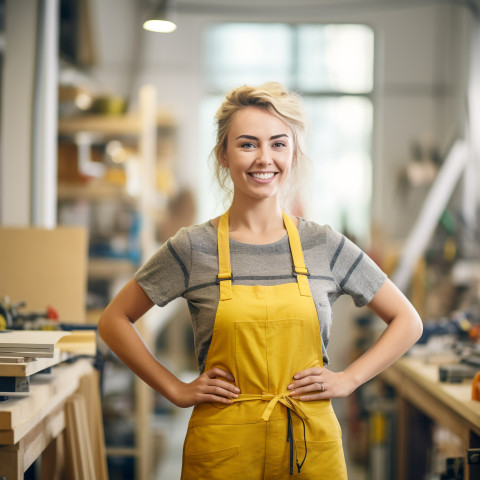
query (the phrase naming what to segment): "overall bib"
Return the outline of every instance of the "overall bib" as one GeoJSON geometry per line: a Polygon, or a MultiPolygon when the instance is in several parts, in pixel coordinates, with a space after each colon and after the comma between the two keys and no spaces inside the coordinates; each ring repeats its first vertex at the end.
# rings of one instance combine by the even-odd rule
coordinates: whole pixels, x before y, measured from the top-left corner
{"type": "Polygon", "coordinates": [[[341,436],[341,430],[329,400],[303,402],[290,397],[287,388],[296,372],[314,366],[323,367],[322,347],[317,313],[311,294],[298,231],[291,219],[284,213],[283,218],[288,235],[296,282],[272,286],[256,286],[232,285],[233,278],[230,264],[228,211],[220,219],[218,234],[219,272],[217,279],[220,290],[220,299],[215,321],[212,340],[207,357],[205,371],[215,367],[231,372],[241,393],[232,405],[205,403],[195,406],[189,424],[184,446],[182,472],[182,480],[255,480],[301,478],[315,480],[343,480],[347,478],[341,436]]]}

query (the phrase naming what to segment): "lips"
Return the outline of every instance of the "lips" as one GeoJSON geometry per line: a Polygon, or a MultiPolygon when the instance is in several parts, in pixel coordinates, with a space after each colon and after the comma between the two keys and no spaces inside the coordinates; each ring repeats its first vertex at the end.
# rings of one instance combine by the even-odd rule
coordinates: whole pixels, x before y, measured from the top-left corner
{"type": "Polygon", "coordinates": [[[273,179],[274,177],[278,172],[248,172],[248,174],[252,177],[257,180],[261,180],[266,181],[273,179]]]}

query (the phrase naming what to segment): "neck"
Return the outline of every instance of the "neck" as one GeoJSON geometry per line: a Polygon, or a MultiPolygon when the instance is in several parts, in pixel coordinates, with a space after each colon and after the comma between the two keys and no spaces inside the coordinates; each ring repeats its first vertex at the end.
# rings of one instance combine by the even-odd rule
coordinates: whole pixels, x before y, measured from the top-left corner
{"type": "Polygon", "coordinates": [[[258,201],[250,202],[240,201],[235,195],[232,204],[229,210],[230,233],[245,231],[249,231],[253,234],[262,234],[277,230],[284,230],[282,214],[282,209],[277,198],[270,198],[258,201]]]}

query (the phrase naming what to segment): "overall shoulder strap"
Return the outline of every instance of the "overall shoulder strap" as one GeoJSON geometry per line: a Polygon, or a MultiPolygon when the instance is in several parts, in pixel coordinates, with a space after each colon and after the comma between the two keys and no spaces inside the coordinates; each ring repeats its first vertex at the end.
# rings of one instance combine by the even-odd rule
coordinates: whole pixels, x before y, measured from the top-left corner
{"type": "Polygon", "coordinates": [[[301,296],[311,296],[308,280],[309,272],[305,265],[304,257],[298,230],[289,216],[284,212],[282,212],[285,227],[287,231],[293,263],[293,274],[296,276],[301,296]]]}
{"type": "Polygon", "coordinates": [[[220,218],[218,229],[218,248],[219,270],[217,277],[217,282],[220,286],[220,301],[227,300],[232,298],[232,278],[230,258],[229,237],[229,223],[228,210],[220,218]]]}

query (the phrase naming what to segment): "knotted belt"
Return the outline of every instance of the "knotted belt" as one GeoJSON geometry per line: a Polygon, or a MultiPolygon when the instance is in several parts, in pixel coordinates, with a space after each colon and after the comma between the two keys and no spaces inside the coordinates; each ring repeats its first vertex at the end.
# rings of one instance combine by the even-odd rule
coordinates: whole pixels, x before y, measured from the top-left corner
{"type": "Polygon", "coordinates": [[[268,401],[268,403],[264,410],[262,417],[263,421],[268,421],[277,403],[280,403],[287,408],[287,441],[290,445],[290,475],[293,475],[293,451],[295,447],[295,456],[296,464],[299,474],[306,459],[307,450],[305,424],[304,419],[308,418],[307,416],[300,406],[299,401],[290,397],[289,393],[272,394],[263,392],[262,394],[240,394],[237,398],[231,399],[232,403],[243,401],[257,400],[268,401]],[[291,412],[293,412],[302,421],[304,437],[305,452],[304,457],[301,463],[298,462],[296,447],[293,436],[293,430],[291,412]]]}

